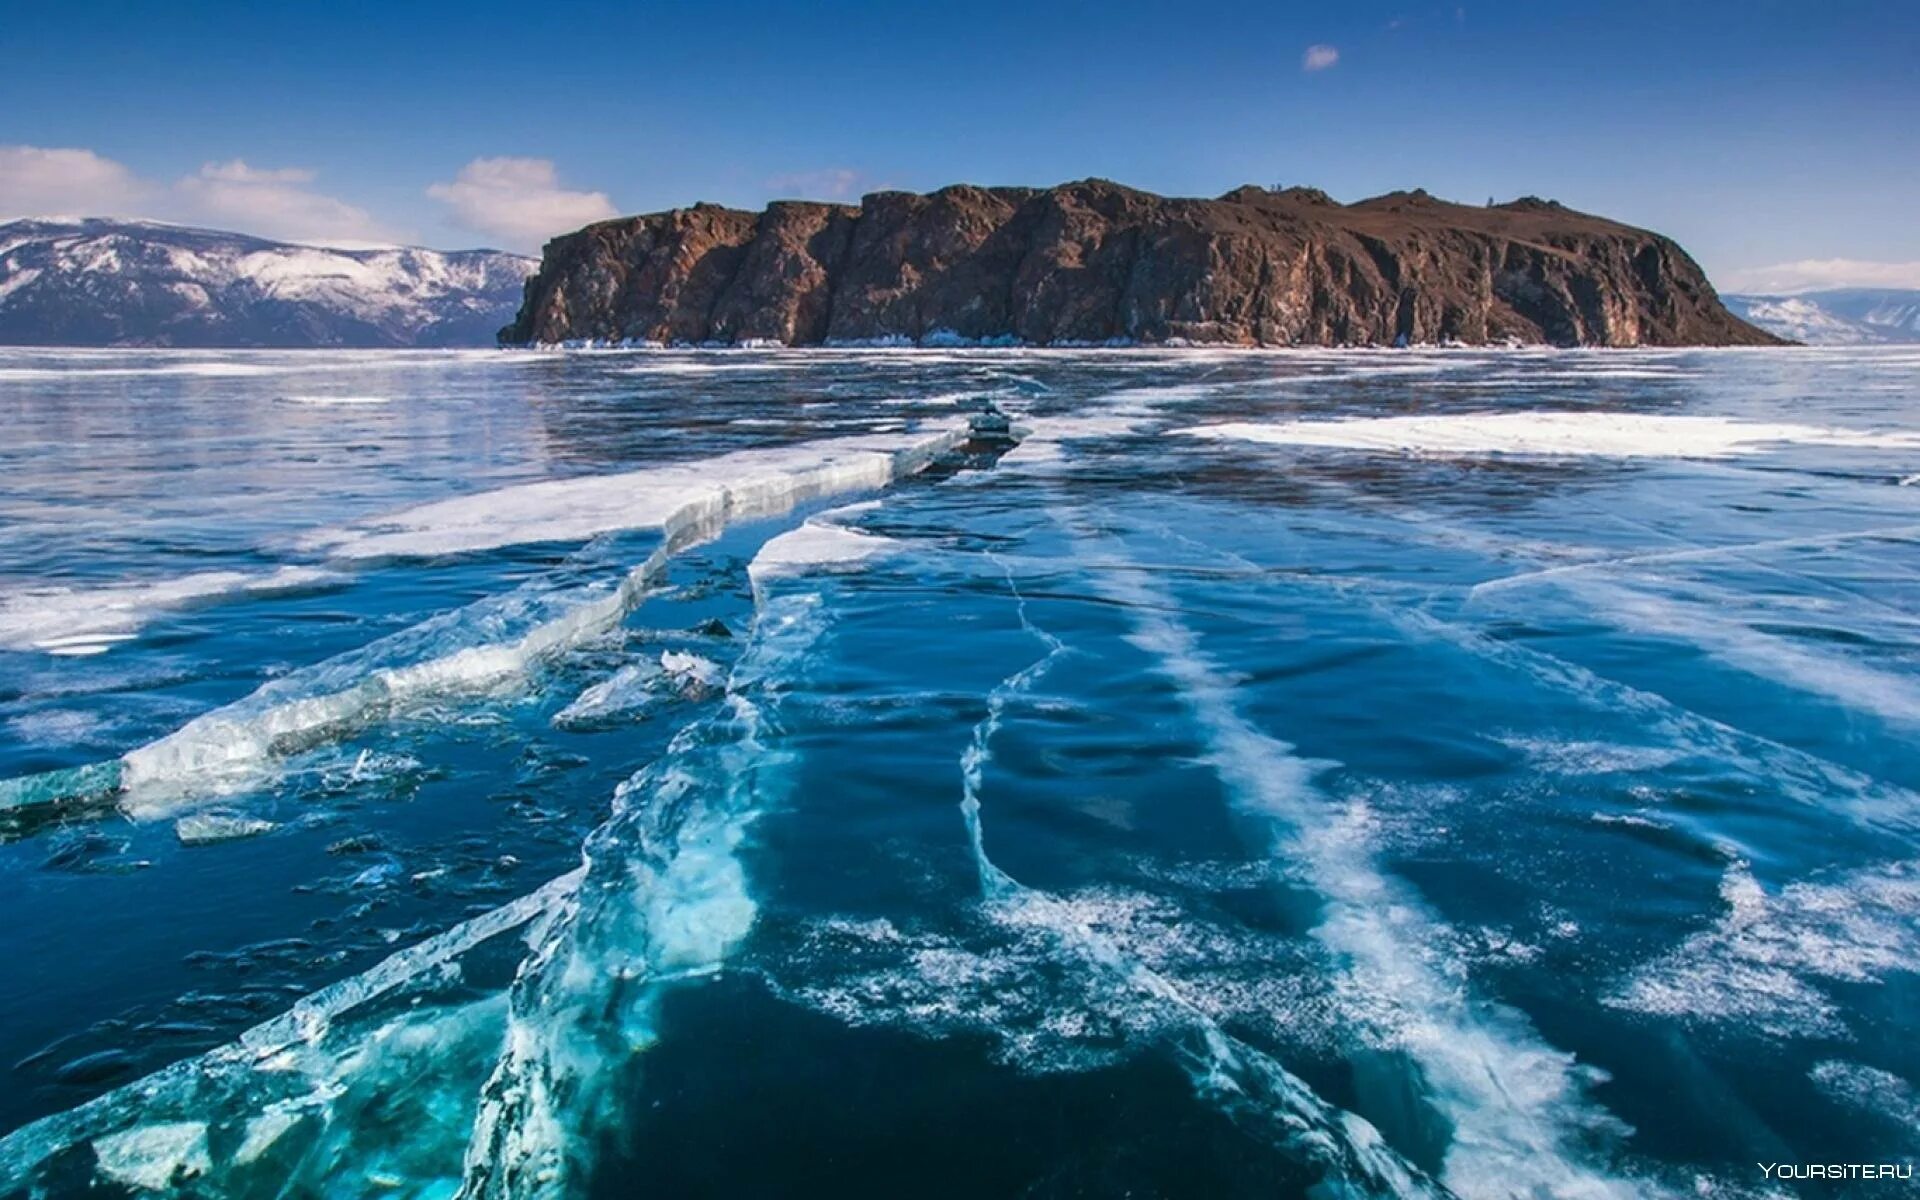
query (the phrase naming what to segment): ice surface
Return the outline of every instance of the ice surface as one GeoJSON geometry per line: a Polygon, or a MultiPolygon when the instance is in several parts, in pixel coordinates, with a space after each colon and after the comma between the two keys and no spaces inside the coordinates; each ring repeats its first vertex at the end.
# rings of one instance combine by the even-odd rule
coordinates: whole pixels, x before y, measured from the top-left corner
{"type": "Polygon", "coordinates": [[[1486,455],[1717,458],[1790,445],[1901,449],[1920,448],[1920,434],[1751,421],[1718,416],[1660,415],[1596,411],[1526,411],[1517,411],[1257,423],[1235,422],[1178,429],[1173,433],[1194,438],[1440,456],[1486,455]]]}
{"type": "Polygon", "coordinates": [[[1883,541],[1894,544],[1920,538],[1920,524],[1898,524],[1846,531],[1683,548],[1600,558],[1526,571],[1477,584],[1467,593],[1471,601],[1491,594],[1551,581],[1567,575],[1611,573],[1724,559],[1756,556],[1784,550],[1805,550],[1830,548],[1861,541],[1883,541]]]}
{"type": "Polygon", "coordinates": [[[1469,627],[1440,620],[1404,605],[1372,601],[1379,614],[1410,633],[1446,642],[1512,670],[1545,687],[1558,691],[1597,711],[1630,716],[1684,755],[1704,758],[1749,774],[1754,784],[1801,804],[1840,814],[1868,828],[1913,832],[1920,812],[1920,796],[1845,765],[1691,711],[1659,695],[1606,678],[1585,667],[1509,640],[1494,638],[1469,627]]]}
{"type": "MultiPolygon", "coordinates": [[[[554,1195],[612,1187],[600,1149],[675,1112],[669,1070],[704,1073],[700,1136],[754,1144],[767,1114],[724,1104],[760,1068],[677,1040],[783,1000],[816,1009],[792,1025],[825,1048],[900,1048],[899,1031],[952,1042],[883,1063],[947,1062],[1022,1099],[1106,1088],[1222,1134],[1212,1145],[1291,1162],[1332,1196],[1621,1197],[1696,1190],[1608,1116],[1743,1098],[1749,1079],[1700,1071],[1688,1047],[1801,1040],[1783,1083],[1826,1096],[1817,1129],[1703,1129],[1713,1153],[1767,1136],[1798,1149],[1851,1121],[1885,1144],[1914,1123],[1915,1092],[1895,1035],[1913,961],[1910,865],[1920,806],[1882,719],[1910,708],[1901,607],[1919,578],[1893,452],[1803,441],[1786,457],[1640,470],[1284,473],[1243,447],[1215,463],[1149,433],[1201,396],[1213,411],[1406,412],[1443,384],[1509,395],[1595,383],[1661,412],[1720,410],[1712,356],[1135,354],[1090,361],[991,354],[954,365],[901,357],[899,388],[863,355],[840,378],[800,380],[819,359],[795,354],[772,397],[761,356],[660,355],[644,408],[690,373],[714,396],[680,445],[742,442],[738,421],[862,428],[896,392],[997,393],[1031,434],[1003,471],[888,495],[886,523],[839,508],[767,541],[747,570],[762,615],[750,630],[732,616],[743,581],[705,575],[669,600],[681,629],[718,611],[742,641],[617,636],[667,557],[739,514],[815,507],[800,463],[757,492],[751,464],[657,501],[630,471],[531,494],[511,488],[334,527],[307,544],[337,577],[381,559],[475,554],[459,564],[387,564],[324,606],[393,619],[432,596],[442,615],[287,675],[122,760],[0,784],[0,807],[81,798],[170,822],[95,838],[159,846],[144,888],[297,849],[306,817],[426,830],[468,798],[533,796],[564,820],[606,802],[569,781],[623,774],[656,751],[655,725],[587,739],[552,733],[652,716],[700,718],[622,789],[579,877],[327,990],[229,1045],[0,1140],[0,1182],[57,1196],[85,1185],[217,1195],[554,1195]],[[460,757],[405,813],[342,793],[337,811],[292,812],[301,772],[356,777],[355,751],[323,748],[392,720],[460,757]],[[1649,634],[1747,671],[1693,670],[1687,703],[1763,675],[1769,715],[1804,705],[1816,719],[1757,735],[1605,676],[1644,661],[1649,634]],[[246,830],[233,788],[269,788],[286,831],[253,846],[178,852],[163,843],[246,830]],[[877,839],[851,799],[805,781],[914,766],[877,839]],[[877,657],[951,615],[964,637],[935,637],[897,680],[877,657]],[[1012,631],[981,546],[1007,566],[1030,648],[1012,631]],[[1560,1046],[1635,1062],[1609,1085],[1560,1046]],[[1811,551],[1751,586],[1769,545],[1811,551]],[[579,750],[579,775],[545,774],[548,746],[579,750]],[[555,533],[560,551],[476,557],[555,533]],[[1665,863],[1661,891],[1636,899],[1636,871],[1665,863]],[[1460,699],[1401,723],[1428,688],[1460,699]],[[1073,511],[1064,550],[1045,497],[1073,511]],[[1712,888],[1733,843],[1751,860],[1712,888]],[[894,1036],[839,1034],[818,1013],[894,1036]],[[491,728],[424,730],[441,713],[491,728]],[[1887,611],[1858,621],[1848,588],[1887,611]]],[[[123,678],[258,636],[251,609],[177,639],[138,638],[153,622],[54,625],[5,658],[17,699],[0,727],[36,765],[69,761],[75,739],[119,752],[123,678]]],[[[410,389],[315,378],[166,386],[228,400],[254,391],[273,421],[310,431],[429,420],[410,389]],[[328,422],[294,416],[305,397],[395,401],[328,422]]],[[[484,470],[604,461],[663,423],[552,404],[530,443],[488,440],[484,470]]],[[[404,944],[438,867],[389,826],[385,851],[330,867],[332,881],[388,881],[343,898],[406,906],[365,932],[404,944]]],[[[1758,397],[1741,431],[1888,419],[1860,393],[1817,418],[1781,386],[1758,397]]],[[[128,535],[76,590],[148,585],[190,528],[169,523],[156,556],[128,535]]],[[[73,887],[67,832],[13,819],[15,862],[73,887]]],[[[341,512],[370,511],[449,484],[423,455],[421,478],[341,490],[341,512]]],[[[634,396],[625,352],[568,364],[594,401],[634,396]]],[[[240,673],[158,684],[173,705],[225,701],[240,673]]],[[[214,589],[210,599],[129,598],[150,614],[247,593],[214,589]]],[[[33,521],[65,499],[22,492],[33,521]]]]}

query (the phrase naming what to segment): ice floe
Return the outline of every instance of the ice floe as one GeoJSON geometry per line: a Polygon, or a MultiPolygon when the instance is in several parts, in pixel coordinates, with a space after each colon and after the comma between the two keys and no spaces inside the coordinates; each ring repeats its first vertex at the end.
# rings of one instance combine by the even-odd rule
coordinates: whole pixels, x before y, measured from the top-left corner
{"type": "Polygon", "coordinates": [[[640,713],[656,700],[664,673],[657,660],[643,659],[621,666],[612,676],[588,687],[552,718],[552,724],[562,728],[589,728],[640,713]]]}
{"type": "Polygon", "coordinates": [[[870,504],[844,506],[811,516],[798,528],[775,536],[764,543],[748,566],[750,580],[757,586],[775,577],[857,564],[891,549],[895,544],[891,539],[849,528],[840,522],[845,518],[869,509],[870,504]]]}
{"type": "Polygon", "coordinates": [[[273,821],[238,814],[216,813],[195,813],[181,818],[175,824],[176,837],[184,845],[200,845],[249,838],[269,832],[276,827],[273,821]]]}
{"type": "Polygon", "coordinates": [[[499,1047],[506,1003],[498,996],[408,1011],[407,993],[418,999],[451,970],[454,981],[461,956],[517,930],[536,931],[573,897],[585,872],[573,871],[511,902],[391,955],[372,968],[300,999],[290,1010],[247,1030],[232,1042],[0,1137],[0,1180],[25,1185],[65,1151],[90,1143],[101,1177],[126,1186],[160,1192],[194,1177],[201,1191],[246,1195],[250,1186],[320,1190],[347,1185],[364,1194],[413,1187],[448,1195],[457,1187],[460,1147],[448,1142],[449,1130],[464,1131],[476,1105],[473,1079],[499,1047]],[[369,1135],[363,1120],[370,1104],[393,1116],[373,1153],[355,1157],[349,1150],[369,1135]]]}
{"type": "Polygon", "coordinates": [[[668,650],[661,653],[660,661],[661,672],[684,691],[692,689],[710,689],[722,684],[723,672],[719,665],[706,657],[691,652],[668,650]]]}

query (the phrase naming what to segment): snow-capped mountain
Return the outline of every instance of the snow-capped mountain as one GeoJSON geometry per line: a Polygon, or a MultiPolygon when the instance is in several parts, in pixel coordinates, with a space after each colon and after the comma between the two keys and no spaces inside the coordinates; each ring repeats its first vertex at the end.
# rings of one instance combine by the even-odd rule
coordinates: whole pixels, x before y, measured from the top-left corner
{"type": "Polygon", "coordinates": [[[1725,295],[1720,298],[1730,310],[1751,323],[1788,339],[1814,345],[1864,345],[1920,341],[1920,290],[1853,288],[1780,295],[1725,295]]]}
{"type": "Polygon", "coordinates": [[[497,329],[513,320],[534,260],[491,250],[448,252],[412,248],[334,249],[276,242],[239,234],[136,221],[32,219],[0,224],[0,344],[219,347],[362,347],[492,345],[497,329]]]}

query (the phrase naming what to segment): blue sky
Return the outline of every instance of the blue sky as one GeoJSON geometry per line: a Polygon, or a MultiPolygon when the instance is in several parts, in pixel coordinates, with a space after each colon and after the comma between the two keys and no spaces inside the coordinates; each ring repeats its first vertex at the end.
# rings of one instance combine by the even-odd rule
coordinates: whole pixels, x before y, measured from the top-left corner
{"type": "Polygon", "coordinates": [[[711,201],[754,206],[780,194],[849,199],[878,186],[929,188],[956,181],[1042,184],[1097,174],[1160,192],[1213,195],[1245,182],[1318,185],[1344,201],[1414,185],[1468,203],[1532,193],[1673,234],[1726,286],[1816,279],[1920,285],[1919,3],[1897,2],[1322,4],[884,4],[856,2],[688,4],[337,3],[301,7],[246,4],[15,4],[0,25],[0,217],[59,211],[148,215],[308,240],[535,247],[541,238],[602,215],[711,201]]]}

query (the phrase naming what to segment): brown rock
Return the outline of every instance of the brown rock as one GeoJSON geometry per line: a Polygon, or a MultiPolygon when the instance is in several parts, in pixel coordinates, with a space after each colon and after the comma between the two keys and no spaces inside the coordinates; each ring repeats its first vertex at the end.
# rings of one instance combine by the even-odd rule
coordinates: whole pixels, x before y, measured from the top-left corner
{"type": "Polygon", "coordinates": [[[1343,207],[1315,189],[1241,187],[1216,200],[1164,198],[1097,179],[1047,189],[950,187],[928,195],[882,191],[853,206],[781,201],[756,214],[709,205],[599,223],[551,241],[503,343],[622,340],[678,344],[1001,341],[1046,345],[1124,342],[1250,345],[1516,342],[1598,346],[1772,344],[1779,340],[1730,315],[1695,262],[1668,238],[1532,198],[1481,208],[1442,202],[1422,191],[1396,192],[1343,207]]]}

